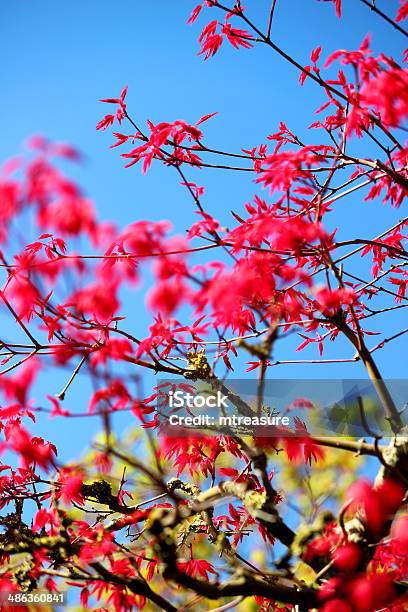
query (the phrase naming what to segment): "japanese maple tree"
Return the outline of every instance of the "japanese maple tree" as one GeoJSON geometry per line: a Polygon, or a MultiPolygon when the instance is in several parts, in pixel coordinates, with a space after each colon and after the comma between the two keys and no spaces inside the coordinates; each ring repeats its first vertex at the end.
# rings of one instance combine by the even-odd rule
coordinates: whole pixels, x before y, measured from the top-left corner
{"type": "MultiPolygon", "coordinates": [[[[401,407],[395,402],[377,364],[375,355],[388,351],[408,330],[402,326],[385,335],[382,322],[408,306],[407,216],[384,228],[378,236],[351,235],[335,221],[344,199],[352,196],[356,207],[373,200],[384,202],[384,209],[402,208],[408,189],[408,150],[405,138],[408,109],[408,75],[403,58],[373,53],[368,35],[357,49],[340,49],[328,56],[320,46],[305,50],[306,63],[275,44],[275,11],[291,10],[283,1],[273,0],[262,24],[251,18],[251,2],[206,0],[193,8],[188,24],[199,29],[199,61],[215,61],[228,44],[241,53],[265,49],[298,72],[299,87],[312,84],[320,91],[321,104],[301,138],[277,118],[276,129],[254,147],[231,151],[227,144],[207,142],[206,126],[216,119],[212,110],[192,124],[182,120],[153,123],[127,104],[127,89],[101,101],[108,110],[95,127],[110,134],[111,155],[121,155],[128,172],[148,172],[152,164],[166,165],[196,213],[196,221],[180,236],[172,231],[171,217],[160,222],[137,218],[127,227],[100,220],[93,204],[63,168],[82,159],[76,148],[40,137],[29,139],[26,157],[5,162],[0,177],[1,305],[5,324],[0,335],[1,356],[0,587],[3,592],[76,591],[83,609],[116,610],[323,610],[327,612],[407,611],[408,565],[408,436],[401,407]],[[376,393],[390,432],[382,439],[367,426],[365,439],[312,435],[300,419],[291,435],[244,435],[202,430],[181,436],[162,434],[158,409],[163,388],[152,373],[186,386],[198,381],[226,391],[230,372],[244,372],[257,386],[255,407],[233,394],[230,399],[240,414],[262,413],[265,406],[265,383],[283,363],[316,363],[362,363],[376,393]],[[206,172],[230,172],[237,178],[253,175],[253,200],[235,203],[226,228],[207,204],[205,185],[190,176],[197,168],[206,172]],[[46,440],[40,427],[50,417],[63,428],[66,419],[100,420],[101,434],[89,443],[89,454],[65,464],[58,456],[58,439],[46,440]],[[125,295],[136,290],[145,296],[152,323],[140,338],[127,322],[125,295]],[[69,396],[81,376],[89,377],[95,390],[72,404],[69,396]],[[299,340],[292,360],[279,360],[279,346],[295,334],[299,340]],[[127,411],[132,424],[130,433],[117,431],[114,415],[127,411]],[[35,222],[38,240],[25,244],[24,222],[35,222]],[[48,393],[39,399],[32,388],[46,375],[48,393]],[[339,349],[337,357],[324,357],[329,342],[339,349]],[[65,377],[63,388],[54,388],[53,376],[65,377]]],[[[402,0],[397,15],[391,15],[372,0],[359,0],[389,27],[389,36],[406,37],[407,0],[402,0]]],[[[342,19],[342,0],[326,0],[342,19]]]]}

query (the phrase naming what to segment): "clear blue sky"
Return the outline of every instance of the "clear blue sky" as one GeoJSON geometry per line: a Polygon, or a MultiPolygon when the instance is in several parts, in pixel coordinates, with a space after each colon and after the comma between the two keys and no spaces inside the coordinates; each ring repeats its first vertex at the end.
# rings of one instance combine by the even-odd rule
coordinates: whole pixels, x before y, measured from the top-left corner
{"type": "MultiPolygon", "coordinates": [[[[142,176],[138,166],[125,171],[117,149],[109,150],[110,136],[95,132],[95,124],[107,110],[97,99],[117,95],[125,84],[129,84],[128,109],[138,122],[183,119],[193,123],[202,115],[218,111],[219,115],[206,125],[207,143],[233,150],[255,146],[276,129],[280,119],[301,136],[305,133],[304,128],[314,121],[313,111],[322,102],[321,91],[311,83],[299,89],[297,72],[266,48],[236,52],[226,44],[215,58],[205,63],[197,55],[197,40],[203,19],[193,27],[184,25],[195,3],[188,0],[124,0],[115,3],[104,0],[71,0],[67,2],[15,0],[0,3],[0,46],[3,59],[0,104],[0,161],[17,153],[26,137],[39,132],[52,139],[68,141],[79,147],[86,155],[86,165],[71,171],[95,203],[102,218],[113,218],[119,226],[139,219],[171,218],[177,231],[182,233],[195,218],[190,202],[173,172],[156,165],[147,176],[142,176]]],[[[374,49],[400,56],[405,41],[357,0],[345,0],[343,21],[337,20],[332,3],[313,0],[278,0],[274,26],[275,40],[304,64],[308,63],[310,51],[319,44],[323,45],[323,58],[338,47],[357,48],[367,31],[372,33],[374,49]]],[[[215,171],[212,175],[202,171],[197,180],[206,185],[206,208],[226,221],[231,209],[239,210],[256,190],[250,179],[215,171]]],[[[404,215],[380,204],[362,204],[360,196],[344,201],[336,218],[345,224],[351,233],[372,237],[404,215]]],[[[273,376],[364,376],[359,365],[318,369],[290,368],[273,372],[273,376]]],[[[87,420],[64,422],[67,453],[77,454],[79,445],[85,442],[93,425],[87,420]]],[[[405,376],[403,337],[379,361],[386,376],[405,376]]],[[[148,321],[141,292],[127,301],[128,316],[141,337],[148,321]]],[[[270,0],[246,0],[248,11],[259,25],[265,22],[270,0]]],[[[81,381],[70,392],[67,406],[85,410],[88,400],[81,381]]],[[[299,343],[293,340],[279,346],[279,359],[293,358],[293,347],[299,343]]],[[[398,5],[397,0],[378,2],[390,15],[395,15],[398,5]]],[[[403,317],[399,315],[386,323],[390,333],[397,329],[403,317]]],[[[51,437],[57,438],[60,421],[55,421],[46,429],[51,437]]],[[[39,401],[42,393],[51,390],[41,383],[36,396],[39,401]]],[[[351,348],[343,347],[343,357],[352,356],[351,348]]],[[[215,12],[211,10],[206,13],[210,20],[215,12]]],[[[123,425],[130,418],[120,417],[123,425]]],[[[329,346],[328,357],[335,350],[329,346]]]]}

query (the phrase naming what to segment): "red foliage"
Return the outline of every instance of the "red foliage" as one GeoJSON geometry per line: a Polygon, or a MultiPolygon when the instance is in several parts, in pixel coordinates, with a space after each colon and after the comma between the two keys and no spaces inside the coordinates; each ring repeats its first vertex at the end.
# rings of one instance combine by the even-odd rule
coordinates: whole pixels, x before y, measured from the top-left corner
{"type": "MultiPolygon", "coordinates": [[[[281,121],[276,132],[236,152],[207,145],[208,121],[216,115],[212,110],[193,123],[183,119],[151,122],[142,130],[128,112],[127,85],[118,96],[100,100],[114,109],[96,124],[97,131],[113,131],[112,149],[120,147],[126,169],[139,164],[144,174],[156,163],[169,167],[192,202],[195,222],[175,236],[170,222],[135,219],[123,228],[99,219],[96,206],[60,168],[60,162],[82,162],[82,156],[74,147],[35,136],[27,144],[27,154],[4,165],[0,175],[1,302],[7,321],[1,334],[0,481],[2,590],[32,589],[40,583],[55,592],[61,579],[81,589],[81,604],[87,609],[93,601],[117,612],[143,608],[148,600],[171,611],[168,595],[183,609],[192,606],[175,586],[197,591],[198,601],[234,596],[254,597],[261,610],[318,609],[328,612],[372,612],[378,609],[403,610],[408,564],[406,505],[406,450],[401,442],[402,414],[384,390],[373,354],[408,331],[399,329],[387,337],[374,317],[407,306],[407,218],[383,230],[378,237],[349,237],[347,219],[336,229],[335,215],[345,196],[361,197],[372,214],[379,198],[390,208],[401,206],[408,192],[408,148],[402,137],[408,112],[408,76],[402,63],[382,53],[374,55],[368,35],[356,50],[337,49],[322,63],[322,45],[307,50],[306,67],[275,43],[275,2],[271,2],[266,31],[259,28],[239,0],[229,7],[215,0],[205,0],[193,9],[188,24],[212,16],[199,33],[200,55],[205,62],[220,52],[253,49],[261,44],[298,68],[300,85],[318,85],[323,99],[311,126],[299,136],[281,121]],[[313,436],[297,415],[291,427],[271,431],[191,431],[163,428],[163,410],[170,391],[195,389],[189,382],[225,389],[230,371],[253,370],[258,414],[268,413],[263,386],[272,368],[282,364],[356,362],[364,365],[375,383],[396,443],[386,450],[370,443],[313,436]],[[376,484],[356,477],[337,519],[313,522],[321,508],[309,485],[313,518],[306,526],[307,538],[293,532],[298,526],[287,509],[298,511],[267,464],[268,457],[282,452],[291,473],[307,474],[326,460],[325,445],[372,455],[382,463],[376,484]],[[26,429],[27,417],[37,429],[45,412],[57,420],[98,418],[103,429],[87,457],[65,464],[52,443],[26,429]],[[229,203],[230,193],[222,194],[217,216],[206,208],[212,192],[190,179],[190,172],[213,169],[252,176],[255,193],[250,202],[229,203]],[[115,440],[113,418],[125,411],[136,431],[122,441],[115,440]],[[147,332],[141,321],[126,322],[127,311],[138,300],[152,316],[147,332]],[[349,357],[320,359],[329,344],[342,340],[353,352],[349,357]],[[140,374],[142,369],[178,380],[159,383],[145,394],[140,374]],[[84,372],[94,386],[68,405],[70,389],[84,372]],[[302,359],[281,359],[280,339],[298,336],[292,352],[302,351],[302,359]],[[38,397],[50,364],[67,382],[56,395],[54,376],[48,376],[46,398],[38,397]],[[307,586],[296,574],[298,560],[315,570],[314,587],[307,586]],[[264,572],[247,553],[260,543],[267,549],[264,572]],[[37,235],[26,245],[23,224],[32,220],[37,235]],[[10,563],[14,554],[28,557],[27,566],[10,563]],[[363,259],[354,269],[350,266],[358,253],[363,259]],[[149,589],[157,581],[165,594],[149,589]],[[369,342],[373,334],[381,335],[374,347],[369,342]],[[26,517],[27,501],[32,503],[30,521],[26,517]],[[290,551],[282,559],[280,545],[290,551]]],[[[287,415],[305,407],[314,415],[315,405],[306,397],[287,405],[287,415]]],[[[233,394],[231,403],[251,416],[256,407],[233,394]]],[[[408,2],[401,1],[394,27],[408,16],[408,2]]],[[[328,0],[340,17],[342,0],[328,0]]],[[[372,12],[392,22],[373,2],[372,12]]]]}

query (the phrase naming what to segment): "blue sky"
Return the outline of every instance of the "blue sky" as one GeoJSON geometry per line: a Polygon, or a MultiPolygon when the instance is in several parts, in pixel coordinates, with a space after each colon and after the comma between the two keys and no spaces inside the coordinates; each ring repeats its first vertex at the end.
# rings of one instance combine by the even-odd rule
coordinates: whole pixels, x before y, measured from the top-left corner
{"type": "MultiPolygon", "coordinates": [[[[297,72],[266,48],[237,52],[226,44],[215,58],[207,62],[197,57],[199,26],[213,18],[213,9],[193,27],[184,25],[195,3],[188,0],[123,1],[115,3],[104,0],[72,0],[68,2],[16,0],[0,4],[0,45],[3,59],[0,104],[0,161],[18,153],[24,140],[32,134],[42,133],[52,139],[67,141],[79,147],[87,157],[84,167],[69,169],[96,204],[100,217],[115,220],[119,226],[140,219],[171,219],[177,232],[183,233],[195,218],[191,204],[172,170],[155,165],[147,176],[142,176],[138,166],[125,171],[118,150],[109,150],[111,136],[95,132],[95,125],[107,110],[98,99],[117,95],[125,84],[129,84],[128,111],[141,125],[148,118],[154,121],[182,119],[193,122],[203,115],[217,111],[219,115],[205,126],[206,143],[230,150],[254,147],[276,130],[281,119],[296,133],[305,136],[305,127],[315,120],[313,113],[323,100],[321,92],[311,83],[299,88],[297,72]]],[[[304,64],[308,63],[310,51],[318,45],[323,45],[322,58],[338,48],[357,48],[368,31],[373,34],[373,48],[400,57],[405,41],[358,0],[345,0],[343,21],[337,20],[332,3],[313,0],[278,1],[273,30],[274,40],[304,64]]],[[[206,185],[205,206],[226,223],[231,209],[240,210],[256,191],[250,177],[216,171],[212,173],[195,171],[188,176],[206,185]]],[[[377,203],[361,203],[361,196],[353,196],[340,204],[335,219],[346,227],[348,234],[372,237],[401,218],[403,213],[377,203]]],[[[294,367],[273,372],[280,376],[315,377],[365,376],[361,365],[325,366],[323,370],[294,367]]],[[[76,454],[95,426],[86,419],[63,424],[66,442],[62,445],[67,455],[76,454]]],[[[385,376],[405,376],[404,356],[406,344],[403,337],[394,344],[392,350],[377,355],[385,376]]],[[[129,321],[141,337],[148,322],[142,292],[126,299],[129,321]]],[[[269,0],[246,0],[248,11],[259,25],[266,22],[269,0]]],[[[84,382],[78,382],[71,390],[68,402],[78,405],[78,410],[86,409],[87,402],[84,382]]],[[[278,359],[290,359],[299,341],[292,339],[279,347],[278,359]]],[[[401,326],[403,315],[396,315],[384,324],[391,334],[401,326]]],[[[396,13],[398,1],[390,0],[378,3],[392,16],[396,13]]],[[[53,421],[45,427],[50,436],[57,438],[61,421],[53,421]]],[[[344,357],[352,356],[352,350],[344,345],[341,349],[328,348],[327,356],[341,352],[344,357]]],[[[36,394],[49,393],[49,381],[40,383],[36,394]]],[[[65,374],[55,376],[56,393],[65,374]]],[[[130,417],[120,417],[120,424],[125,425],[130,417]]]]}

